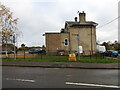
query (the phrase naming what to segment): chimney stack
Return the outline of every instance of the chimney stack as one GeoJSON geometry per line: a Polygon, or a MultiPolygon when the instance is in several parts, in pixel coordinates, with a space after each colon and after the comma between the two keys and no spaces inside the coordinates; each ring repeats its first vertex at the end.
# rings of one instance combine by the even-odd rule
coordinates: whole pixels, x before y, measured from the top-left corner
{"type": "Polygon", "coordinates": [[[79,22],[84,23],[86,22],[86,13],[84,11],[81,13],[79,13],[79,22]]]}
{"type": "Polygon", "coordinates": [[[75,17],[75,22],[77,22],[77,17],[75,17]]]}

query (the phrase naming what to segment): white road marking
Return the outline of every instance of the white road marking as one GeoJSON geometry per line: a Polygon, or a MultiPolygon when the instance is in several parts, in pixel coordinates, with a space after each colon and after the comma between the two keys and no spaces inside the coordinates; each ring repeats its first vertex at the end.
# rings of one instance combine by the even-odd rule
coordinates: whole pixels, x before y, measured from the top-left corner
{"type": "Polygon", "coordinates": [[[92,84],[82,83],[76,83],[70,82],[66,82],[67,85],[75,85],[88,86],[92,86],[101,87],[114,88],[120,88],[120,86],[107,85],[92,84]]]}
{"type": "Polygon", "coordinates": [[[6,78],[6,80],[13,80],[25,82],[29,82],[34,83],[36,81],[34,80],[21,79],[18,79],[6,78]]]}

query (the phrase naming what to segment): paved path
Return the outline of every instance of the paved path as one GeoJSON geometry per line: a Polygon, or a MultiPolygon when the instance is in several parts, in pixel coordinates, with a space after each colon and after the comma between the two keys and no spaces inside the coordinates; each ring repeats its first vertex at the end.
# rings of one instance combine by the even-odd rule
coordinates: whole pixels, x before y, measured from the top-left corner
{"type": "Polygon", "coordinates": [[[73,62],[40,62],[26,61],[3,61],[2,64],[2,66],[19,66],[23,67],[21,66],[26,67],[48,67],[55,68],[53,67],[57,68],[55,67],[64,68],[84,68],[89,69],[87,68],[92,69],[120,69],[120,65],[117,63],[108,64],[96,63],[87,63],[73,62]]]}

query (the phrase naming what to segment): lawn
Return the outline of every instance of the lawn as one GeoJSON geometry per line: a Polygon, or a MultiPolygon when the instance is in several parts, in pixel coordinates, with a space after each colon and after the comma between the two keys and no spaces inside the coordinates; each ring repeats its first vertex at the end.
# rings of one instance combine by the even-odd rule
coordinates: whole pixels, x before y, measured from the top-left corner
{"type": "MultiPolygon", "coordinates": [[[[68,56],[51,56],[41,55],[37,55],[37,56],[30,58],[17,58],[16,61],[30,61],[45,62],[72,62],[68,60],[68,56]]],[[[120,63],[120,60],[117,60],[110,58],[94,57],[85,57],[81,56],[79,61],[78,58],[76,62],[89,63],[120,63]]],[[[15,61],[14,58],[7,58],[9,59],[3,58],[2,61],[15,61]]]]}

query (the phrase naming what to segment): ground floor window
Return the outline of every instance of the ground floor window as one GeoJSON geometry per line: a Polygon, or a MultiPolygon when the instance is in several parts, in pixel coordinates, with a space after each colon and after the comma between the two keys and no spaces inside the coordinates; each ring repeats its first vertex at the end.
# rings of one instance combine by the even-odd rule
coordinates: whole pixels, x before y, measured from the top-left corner
{"type": "Polygon", "coordinates": [[[67,46],[69,45],[69,41],[68,38],[65,38],[64,41],[64,45],[67,46]]]}

